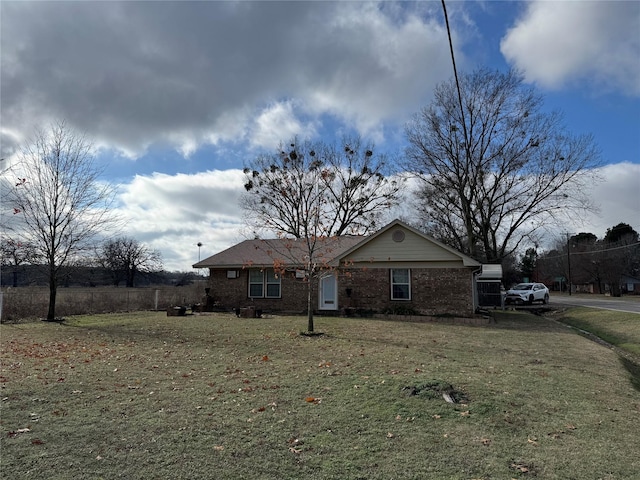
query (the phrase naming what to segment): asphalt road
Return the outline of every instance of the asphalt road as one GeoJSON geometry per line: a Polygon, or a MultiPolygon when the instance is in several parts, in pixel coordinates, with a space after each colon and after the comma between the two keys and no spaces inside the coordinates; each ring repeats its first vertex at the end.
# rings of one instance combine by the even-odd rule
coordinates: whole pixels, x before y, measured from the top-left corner
{"type": "Polygon", "coordinates": [[[582,306],[616,311],[636,313],[640,314],[640,298],[636,297],[612,297],[601,295],[588,295],[583,294],[577,295],[552,295],[549,304],[557,304],[577,306],[582,306]]]}

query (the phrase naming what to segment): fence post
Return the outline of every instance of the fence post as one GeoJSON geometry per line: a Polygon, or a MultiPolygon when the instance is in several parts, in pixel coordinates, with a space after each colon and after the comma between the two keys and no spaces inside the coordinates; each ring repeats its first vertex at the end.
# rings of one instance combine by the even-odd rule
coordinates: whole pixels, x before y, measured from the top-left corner
{"type": "Polygon", "coordinates": [[[157,288],[155,291],[155,301],[154,305],[155,307],[155,311],[159,310],[158,309],[158,307],[159,291],[157,288]]]}
{"type": "Polygon", "coordinates": [[[4,292],[0,291],[0,323],[2,322],[3,308],[3,300],[4,292]]]}

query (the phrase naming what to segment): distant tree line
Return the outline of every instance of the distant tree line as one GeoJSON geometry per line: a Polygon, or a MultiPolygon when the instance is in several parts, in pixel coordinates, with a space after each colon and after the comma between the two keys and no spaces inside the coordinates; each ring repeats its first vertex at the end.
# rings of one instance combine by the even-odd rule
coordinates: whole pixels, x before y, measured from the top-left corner
{"type": "Polygon", "coordinates": [[[538,254],[534,248],[528,249],[520,259],[518,271],[520,275],[533,281],[542,281],[559,290],[583,291],[597,293],[608,293],[616,297],[628,292],[625,280],[640,281],[640,236],[628,223],[620,223],[608,229],[603,238],[598,238],[594,233],[582,232],[575,234],[566,234],[565,238],[559,239],[550,251],[538,254]]]}
{"type": "MultiPolygon", "coordinates": [[[[198,275],[194,272],[168,272],[164,270],[160,253],[129,237],[118,237],[103,242],[99,247],[87,252],[73,262],[69,262],[59,269],[58,284],[63,287],[76,286],[102,286],[106,285],[127,287],[168,284],[183,285],[191,283],[198,275]]],[[[0,241],[0,263],[2,267],[2,286],[19,286],[48,285],[47,268],[32,245],[19,242],[7,236],[0,241]]]]}
{"type": "MultiPolygon", "coordinates": [[[[112,272],[97,266],[91,266],[73,265],[61,269],[59,286],[63,288],[74,287],[98,287],[113,286],[112,272]]],[[[2,264],[1,284],[3,288],[12,287],[47,286],[47,270],[45,265],[31,264],[22,264],[18,266],[2,264]]],[[[162,285],[185,286],[203,278],[197,272],[187,271],[171,271],[162,270],[143,274],[136,277],[134,287],[142,287],[162,285]]],[[[124,289],[124,284],[120,283],[119,287],[124,289]]]]}

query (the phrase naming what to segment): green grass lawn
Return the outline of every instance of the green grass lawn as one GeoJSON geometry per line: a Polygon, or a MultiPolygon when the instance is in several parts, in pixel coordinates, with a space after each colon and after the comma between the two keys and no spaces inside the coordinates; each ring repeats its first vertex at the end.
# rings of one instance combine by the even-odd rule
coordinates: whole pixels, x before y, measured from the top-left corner
{"type": "Polygon", "coordinates": [[[485,327],[383,321],[370,319],[316,318],[316,330],[326,333],[315,338],[298,335],[306,326],[306,318],[239,319],[227,314],[168,318],[161,313],[72,317],[63,325],[44,323],[0,325],[1,469],[6,478],[87,479],[504,479],[519,478],[568,479],[635,479],[640,469],[640,394],[632,385],[630,375],[613,351],[546,319],[519,312],[497,312],[497,323],[485,327]],[[462,403],[450,404],[426,385],[449,383],[462,403]]]}
{"type": "Polygon", "coordinates": [[[635,313],[629,313],[582,307],[577,307],[558,313],[555,317],[560,321],[567,324],[592,333],[606,341],[640,358],[640,315],[635,313]]]}

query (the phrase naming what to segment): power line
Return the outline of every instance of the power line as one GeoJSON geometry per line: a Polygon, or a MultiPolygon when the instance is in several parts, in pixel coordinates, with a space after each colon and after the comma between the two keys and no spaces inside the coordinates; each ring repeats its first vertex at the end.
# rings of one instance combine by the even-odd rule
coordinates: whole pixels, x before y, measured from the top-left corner
{"type": "MultiPolygon", "coordinates": [[[[633,247],[634,246],[640,245],[640,241],[631,244],[614,247],[596,250],[583,251],[577,252],[569,252],[573,256],[577,255],[592,254],[596,254],[633,247]]],[[[553,259],[563,257],[565,256],[565,253],[557,255],[551,256],[540,256],[539,259],[544,260],[553,259]]]]}

